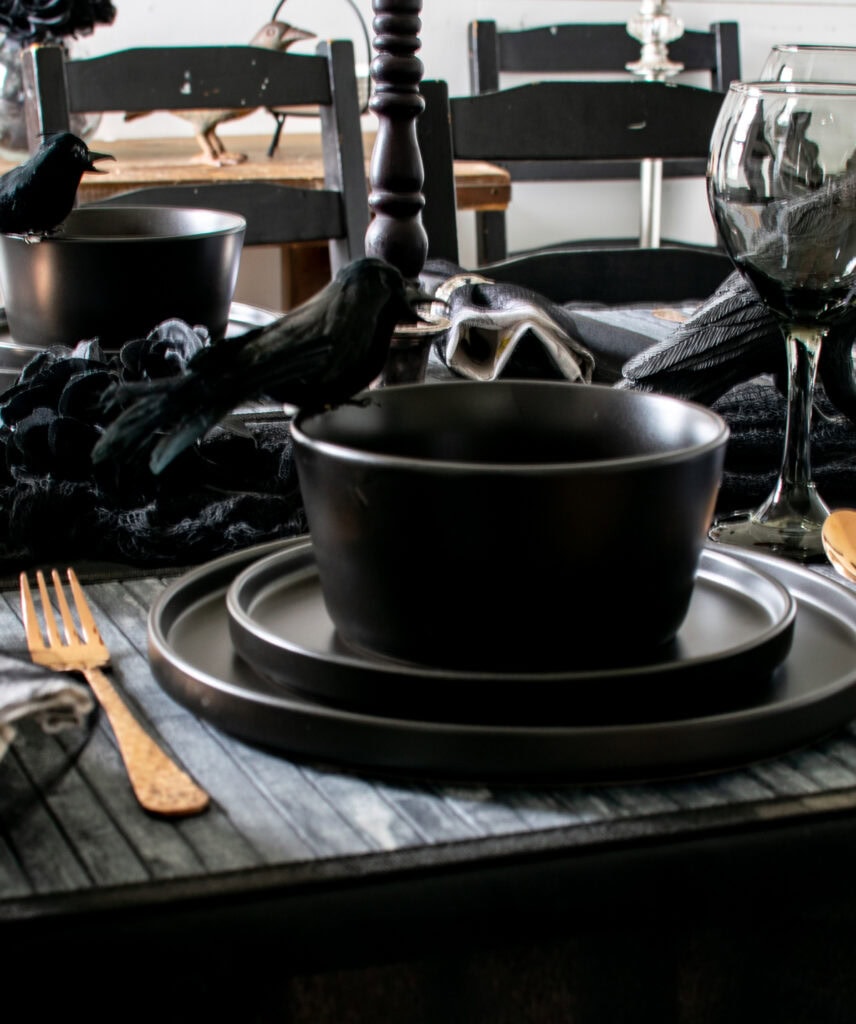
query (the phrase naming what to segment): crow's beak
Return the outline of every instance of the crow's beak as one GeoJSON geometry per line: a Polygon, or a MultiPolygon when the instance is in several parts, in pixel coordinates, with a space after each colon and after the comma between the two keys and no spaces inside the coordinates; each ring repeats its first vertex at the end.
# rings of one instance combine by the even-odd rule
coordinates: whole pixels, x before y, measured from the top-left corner
{"type": "Polygon", "coordinates": [[[89,151],[89,163],[85,170],[96,173],[106,173],[105,171],[94,166],[95,161],[107,159],[114,160],[116,159],[113,155],[89,151]]]}
{"type": "Polygon", "coordinates": [[[290,44],[296,42],[317,38],[316,33],[298,28],[291,25],[284,35],[282,39],[290,44]]]}

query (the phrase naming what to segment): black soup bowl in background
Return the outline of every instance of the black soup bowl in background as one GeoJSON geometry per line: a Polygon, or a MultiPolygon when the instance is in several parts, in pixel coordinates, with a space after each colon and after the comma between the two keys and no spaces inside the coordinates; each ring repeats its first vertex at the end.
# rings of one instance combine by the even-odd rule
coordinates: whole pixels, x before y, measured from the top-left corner
{"type": "Polygon", "coordinates": [[[0,284],[12,339],[19,344],[37,347],[68,345],[98,337],[103,349],[116,350],[127,340],[144,337],[161,322],[174,317],[193,325],[204,325],[216,341],[225,334],[239,267],[246,226],[244,218],[228,212],[195,208],[117,205],[81,207],[73,211],[53,235],[37,241],[21,235],[0,235],[0,284]]]}
{"type": "Polygon", "coordinates": [[[375,654],[442,667],[491,670],[566,669],[634,656],[672,641],[687,611],[699,560],[718,490],[729,428],[709,409],[670,397],[561,382],[499,381],[407,385],[366,392],[353,401],[325,411],[299,413],[292,425],[296,462],[325,604],[342,641],[375,654]]]}

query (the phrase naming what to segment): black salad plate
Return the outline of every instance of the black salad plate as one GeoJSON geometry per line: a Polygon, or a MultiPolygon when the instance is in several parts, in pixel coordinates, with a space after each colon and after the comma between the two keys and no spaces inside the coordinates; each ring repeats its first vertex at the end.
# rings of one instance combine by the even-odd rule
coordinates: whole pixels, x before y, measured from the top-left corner
{"type": "MultiPolygon", "coordinates": [[[[225,598],[234,649],[260,673],[308,698],[352,710],[453,722],[557,725],[602,722],[650,721],[725,710],[755,700],[791,647],[797,603],[779,581],[719,549],[704,549],[688,614],[674,642],[641,655],[637,649],[622,650],[620,621],[616,623],[615,644],[607,651],[585,651],[585,638],[568,635],[569,660],[587,659],[587,667],[547,672],[514,672],[445,670],[386,658],[350,647],[338,634],[326,610],[311,542],[256,560],[236,576],[225,598]]],[[[514,629],[513,614],[501,628],[514,629]]],[[[435,628],[442,629],[442,610],[435,628]]]]}
{"type": "MultiPolygon", "coordinates": [[[[163,688],[180,703],[227,733],[294,758],[379,774],[438,779],[517,783],[621,781],[675,777],[726,769],[775,756],[816,740],[844,725],[856,714],[856,591],[812,570],[769,556],[734,550],[734,558],[781,582],[798,602],[791,649],[766,686],[742,706],[719,712],[621,723],[609,717],[583,724],[515,724],[445,721],[352,710],[312,700],[257,672],[238,654],[231,639],[226,594],[236,576],[256,561],[295,543],[274,542],[208,562],[171,583],[152,606],[149,618],[149,650],[152,669],[163,688]]],[[[520,687],[520,704],[526,706],[526,687],[520,687]]]]}

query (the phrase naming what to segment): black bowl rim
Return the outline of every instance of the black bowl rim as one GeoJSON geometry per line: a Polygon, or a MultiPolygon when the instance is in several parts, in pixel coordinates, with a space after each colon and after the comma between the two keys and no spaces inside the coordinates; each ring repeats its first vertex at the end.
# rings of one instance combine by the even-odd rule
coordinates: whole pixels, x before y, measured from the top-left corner
{"type": "Polygon", "coordinates": [[[422,383],[397,385],[391,388],[365,391],[355,397],[354,402],[366,402],[378,397],[379,391],[403,393],[417,389],[446,389],[450,387],[495,387],[522,386],[529,388],[580,388],[623,395],[617,401],[656,401],[691,410],[717,428],[714,436],[702,443],[680,447],[669,451],[600,460],[529,463],[433,459],[368,451],[341,443],[313,438],[303,430],[302,423],[311,418],[321,417],[336,410],[299,409],[290,426],[296,452],[305,449],[340,461],[393,469],[417,469],[421,472],[484,474],[495,472],[540,476],[558,472],[584,474],[657,467],[699,458],[726,445],[730,435],[730,427],[719,414],[701,404],[658,393],[628,391],[601,384],[582,384],[563,381],[549,381],[504,379],[500,381],[449,381],[427,384],[422,383]]]}
{"type": "MultiPolygon", "coordinates": [[[[68,235],[59,234],[47,236],[39,241],[40,245],[46,244],[67,246],[73,244],[136,244],[156,242],[180,242],[198,239],[223,237],[245,232],[247,224],[245,217],[231,211],[210,208],[164,205],[137,205],[128,203],[105,206],[82,206],[72,210],[64,224],[87,216],[91,213],[109,217],[112,212],[134,212],[150,216],[163,212],[197,215],[202,214],[213,215],[223,220],[221,226],[207,230],[197,229],[189,232],[153,234],[106,234],[79,232],[68,235]]],[[[4,233],[0,237],[29,245],[33,242],[30,236],[17,233],[4,233]]]]}

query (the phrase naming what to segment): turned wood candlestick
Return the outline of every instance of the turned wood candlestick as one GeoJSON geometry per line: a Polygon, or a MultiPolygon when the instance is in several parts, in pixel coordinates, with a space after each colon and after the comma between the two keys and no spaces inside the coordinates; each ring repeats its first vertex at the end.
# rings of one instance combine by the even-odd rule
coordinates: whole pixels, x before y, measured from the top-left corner
{"type": "Polygon", "coordinates": [[[424,172],[414,124],[425,106],[419,90],[423,69],[422,61],[415,55],[420,45],[419,35],[422,0],[372,0],[375,56],[370,67],[374,90],[369,106],[378,118],[378,130],[371,157],[369,203],[374,215],[366,235],[366,252],[395,265],[406,278],[417,278],[424,264],[427,253],[427,236],[421,222],[424,172]]]}

